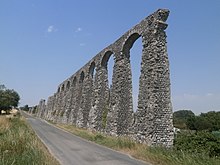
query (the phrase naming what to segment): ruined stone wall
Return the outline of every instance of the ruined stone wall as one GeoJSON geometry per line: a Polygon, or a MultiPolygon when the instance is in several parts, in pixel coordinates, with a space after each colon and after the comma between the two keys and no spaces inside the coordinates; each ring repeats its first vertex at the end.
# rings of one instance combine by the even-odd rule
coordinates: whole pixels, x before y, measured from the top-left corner
{"type": "Polygon", "coordinates": [[[150,145],[162,145],[168,147],[172,146],[173,142],[173,136],[172,109],[170,95],[170,81],[169,64],[166,43],[166,35],[165,30],[168,26],[165,22],[169,14],[169,10],[159,9],[128,31],[116,41],[101,51],[85,65],[74,74],[59,85],[56,93],[52,96],[48,98],[46,107],[44,101],[41,101],[38,107],[39,111],[38,116],[49,120],[76,125],[78,127],[87,128],[91,130],[100,131],[111,135],[120,136],[127,135],[140,142],[150,145]],[[138,38],[142,38],[142,52],[141,73],[139,83],[138,107],[137,112],[133,112],[132,93],[132,78],[130,62],[130,50],[135,42],[138,38]],[[110,56],[113,56],[114,60],[112,83],[111,89],[109,89],[108,80],[108,72],[107,67],[110,56]]]}
{"type": "Polygon", "coordinates": [[[43,99],[41,99],[37,107],[37,111],[36,116],[39,117],[44,118],[46,113],[45,114],[46,108],[45,100],[43,99]]]}

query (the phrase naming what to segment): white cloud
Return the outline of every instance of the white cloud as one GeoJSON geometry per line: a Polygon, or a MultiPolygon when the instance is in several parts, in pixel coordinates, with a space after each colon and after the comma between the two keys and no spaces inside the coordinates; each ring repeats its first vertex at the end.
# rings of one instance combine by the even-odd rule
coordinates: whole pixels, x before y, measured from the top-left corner
{"type": "Polygon", "coordinates": [[[52,25],[50,25],[47,30],[48,33],[55,32],[58,30],[59,29],[57,29],[52,25]]]}
{"type": "Polygon", "coordinates": [[[83,43],[78,44],[81,46],[85,46],[87,44],[83,43]]]}
{"type": "Polygon", "coordinates": [[[207,97],[211,97],[215,94],[211,93],[207,93],[206,97],[207,95],[207,97]]]}
{"type": "Polygon", "coordinates": [[[82,31],[82,29],[83,28],[79,27],[74,31],[77,33],[82,31]]]}

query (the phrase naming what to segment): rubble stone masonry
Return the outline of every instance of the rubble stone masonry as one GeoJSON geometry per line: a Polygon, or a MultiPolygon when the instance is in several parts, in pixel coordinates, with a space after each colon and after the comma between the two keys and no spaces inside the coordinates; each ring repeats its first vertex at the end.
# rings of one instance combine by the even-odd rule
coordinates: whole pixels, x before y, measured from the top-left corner
{"type": "Polygon", "coordinates": [[[79,127],[97,131],[116,136],[128,136],[139,142],[149,145],[159,145],[167,147],[172,147],[174,136],[173,130],[172,111],[170,88],[170,77],[169,64],[166,43],[166,35],[165,30],[167,27],[166,21],[170,12],[165,9],[159,9],[132,28],[123,35],[115,42],[104,49],[95,56],[86,64],[74,74],[59,85],[56,93],[49,97],[46,105],[45,100],[41,100],[38,106],[37,116],[49,120],[56,122],[71,124],[79,127]],[[141,74],[139,80],[138,108],[136,112],[133,111],[132,90],[132,80],[130,60],[130,50],[135,42],[138,38],[142,38],[142,49],[141,74]],[[108,60],[112,55],[114,59],[114,63],[112,81],[112,85],[109,89],[108,80],[108,60]]]}

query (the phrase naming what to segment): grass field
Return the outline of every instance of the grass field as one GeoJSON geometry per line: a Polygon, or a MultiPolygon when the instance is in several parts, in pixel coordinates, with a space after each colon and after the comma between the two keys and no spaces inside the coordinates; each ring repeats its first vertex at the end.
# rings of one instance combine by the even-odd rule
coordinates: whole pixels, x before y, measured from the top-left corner
{"type": "MultiPolygon", "coordinates": [[[[0,116],[0,164],[3,165],[57,165],[60,163],[54,158],[53,158],[46,148],[41,142],[35,134],[33,130],[28,126],[24,118],[20,117],[11,119],[8,119],[3,116],[0,116]]],[[[157,165],[220,165],[220,157],[210,157],[206,154],[190,153],[185,152],[187,151],[176,150],[175,147],[173,149],[155,148],[150,148],[145,145],[136,143],[131,140],[127,138],[118,138],[104,135],[99,133],[93,132],[83,129],[77,128],[73,125],[55,124],[55,125],[72,133],[83,138],[108,147],[125,153],[129,154],[134,157],[151,163],[157,165]]]]}
{"type": "Polygon", "coordinates": [[[53,157],[51,155],[44,145],[41,142],[35,134],[31,127],[27,125],[26,120],[22,117],[18,117],[10,119],[9,119],[4,116],[0,116],[0,164],[3,165],[59,165],[59,162],[53,157]]]}
{"type": "Polygon", "coordinates": [[[57,126],[65,130],[83,138],[108,147],[125,153],[129,154],[134,157],[151,163],[157,165],[219,165],[220,163],[220,158],[211,158],[208,156],[204,154],[205,155],[197,154],[198,153],[193,154],[174,149],[154,148],[148,147],[145,145],[136,143],[129,139],[125,138],[119,138],[108,136],[98,133],[89,131],[84,129],[76,128],[76,127],[72,125],[58,124],[54,124],[57,126]]]}

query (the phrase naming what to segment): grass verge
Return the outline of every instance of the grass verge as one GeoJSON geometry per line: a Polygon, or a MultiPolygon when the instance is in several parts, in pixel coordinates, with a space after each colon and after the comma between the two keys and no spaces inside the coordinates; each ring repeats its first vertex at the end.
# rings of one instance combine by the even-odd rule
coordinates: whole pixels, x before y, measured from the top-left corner
{"type": "Polygon", "coordinates": [[[181,151],[182,150],[170,149],[166,149],[158,147],[148,147],[145,145],[136,143],[128,138],[116,137],[107,136],[96,132],[92,132],[85,129],[78,128],[72,125],[58,124],[52,123],[61,128],[78,136],[88,140],[96,143],[113,149],[119,151],[129,154],[135,158],[143,160],[147,162],[149,162],[156,165],[219,165],[220,163],[220,158],[218,157],[210,157],[205,154],[201,154],[195,153],[194,154],[181,151]]]}
{"type": "Polygon", "coordinates": [[[30,126],[28,126],[24,118],[22,117],[18,117],[10,119],[6,118],[4,117],[6,116],[0,116],[0,164],[3,165],[59,165],[59,162],[52,156],[44,145],[38,138],[33,131],[30,126]]]}

